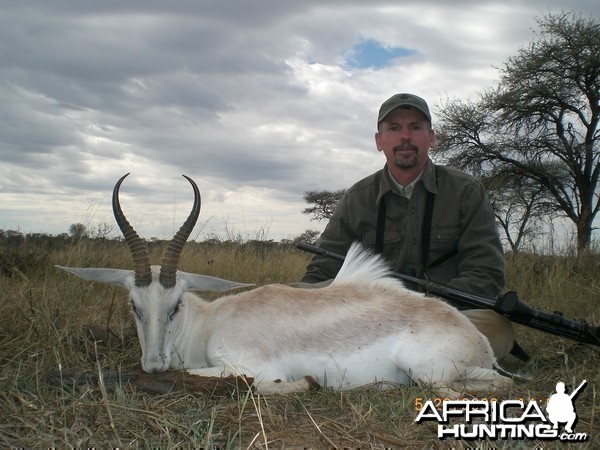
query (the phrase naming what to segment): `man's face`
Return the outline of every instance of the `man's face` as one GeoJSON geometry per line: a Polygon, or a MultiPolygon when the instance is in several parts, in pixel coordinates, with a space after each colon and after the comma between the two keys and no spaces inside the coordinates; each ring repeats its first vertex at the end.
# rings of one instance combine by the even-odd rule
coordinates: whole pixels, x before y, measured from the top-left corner
{"type": "Polygon", "coordinates": [[[397,108],[388,114],[379,125],[379,130],[375,136],[377,148],[384,153],[390,170],[413,171],[420,173],[424,168],[427,162],[429,149],[435,145],[435,134],[422,114],[416,109],[397,108]]]}

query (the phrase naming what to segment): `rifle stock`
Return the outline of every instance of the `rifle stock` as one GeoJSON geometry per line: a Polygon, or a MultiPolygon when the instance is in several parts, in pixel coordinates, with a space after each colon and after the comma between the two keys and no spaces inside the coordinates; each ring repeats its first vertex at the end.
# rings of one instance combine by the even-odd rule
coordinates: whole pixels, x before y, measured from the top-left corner
{"type": "MultiPolygon", "coordinates": [[[[393,272],[393,276],[401,280],[418,286],[426,293],[435,295],[475,309],[491,309],[505,316],[513,322],[548,333],[567,338],[580,342],[600,346],[600,326],[593,326],[584,321],[577,321],[566,319],[560,311],[549,313],[531,307],[519,299],[516,292],[508,292],[495,299],[465,292],[450,287],[407,275],[393,272]]],[[[345,257],[306,243],[298,243],[297,248],[311,253],[344,261],[345,257]]]]}

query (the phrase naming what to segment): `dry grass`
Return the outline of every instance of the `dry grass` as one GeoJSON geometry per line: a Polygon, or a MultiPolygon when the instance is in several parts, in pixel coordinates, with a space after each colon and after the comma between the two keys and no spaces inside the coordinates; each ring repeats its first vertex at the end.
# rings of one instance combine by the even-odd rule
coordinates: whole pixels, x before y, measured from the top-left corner
{"type": "MultiPolygon", "coordinates": [[[[435,425],[414,423],[416,399],[433,399],[433,391],[414,386],[384,390],[374,387],[344,393],[314,392],[283,397],[263,397],[244,390],[227,396],[200,395],[187,392],[155,394],[139,390],[125,381],[76,384],[69,375],[73,371],[92,375],[102,371],[124,372],[139,368],[139,350],[135,343],[119,342],[111,347],[101,347],[82,336],[84,324],[107,323],[122,336],[134,326],[126,302],[126,292],[110,286],[86,282],[54,269],[54,265],[130,267],[130,257],[123,243],[83,242],[75,246],[25,254],[30,264],[16,264],[12,269],[5,263],[0,286],[0,446],[34,448],[50,447],[257,448],[464,448],[509,448],[556,447],[553,441],[437,441],[435,425]],[[62,383],[50,382],[49,373],[66,374],[62,383]]],[[[542,400],[552,394],[557,381],[563,381],[571,388],[586,378],[589,386],[577,397],[578,430],[592,437],[586,444],[573,444],[572,448],[593,448],[600,434],[599,395],[600,348],[579,344],[517,325],[518,339],[533,357],[528,364],[510,358],[503,364],[509,369],[530,376],[530,381],[517,381],[510,392],[489,393],[503,399],[530,397],[542,400]]],[[[570,259],[523,256],[509,262],[508,272],[509,288],[517,290],[530,305],[549,311],[560,308],[568,318],[583,318],[599,324],[599,260],[590,259],[579,273],[572,270],[570,259]]],[[[288,247],[192,244],[185,248],[180,269],[260,284],[297,282],[310,256],[288,247]]],[[[158,244],[152,250],[152,261],[159,261],[162,248],[158,244]]]]}

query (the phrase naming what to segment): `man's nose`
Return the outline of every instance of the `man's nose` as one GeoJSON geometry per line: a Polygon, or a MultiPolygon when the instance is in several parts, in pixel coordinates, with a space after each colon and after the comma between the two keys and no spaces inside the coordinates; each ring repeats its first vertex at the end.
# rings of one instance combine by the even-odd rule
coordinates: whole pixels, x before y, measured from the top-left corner
{"type": "Polygon", "coordinates": [[[403,141],[407,141],[411,139],[411,130],[408,127],[400,129],[399,134],[399,138],[403,141]]]}

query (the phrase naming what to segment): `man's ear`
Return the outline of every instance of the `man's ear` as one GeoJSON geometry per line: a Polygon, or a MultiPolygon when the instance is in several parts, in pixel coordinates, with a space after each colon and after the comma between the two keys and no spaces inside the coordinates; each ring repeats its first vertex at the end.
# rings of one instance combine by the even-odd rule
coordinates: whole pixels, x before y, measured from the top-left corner
{"type": "Polygon", "coordinates": [[[376,144],[376,147],[379,152],[383,151],[382,144],[381,146],[380,139],[380,135],[379,131],[377,131],[374,136],[376,144]]]}
{"type": "Polygon", "coordinates": [[[435,132],[433,128],[430,128],[430,148],[435,148],[436,144],[436,136],[435,132]]]}

